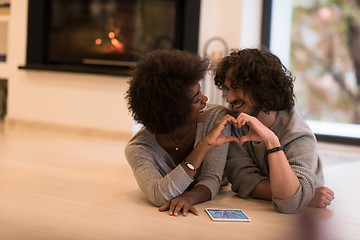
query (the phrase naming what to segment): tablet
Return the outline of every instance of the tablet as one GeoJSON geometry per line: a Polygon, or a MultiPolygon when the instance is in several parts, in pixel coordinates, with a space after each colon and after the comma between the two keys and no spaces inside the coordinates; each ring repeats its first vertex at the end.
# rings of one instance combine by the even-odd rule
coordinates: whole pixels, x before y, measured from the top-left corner
{"type": "Polygon", "coordinates": [[[213,221],[236,221],[247,222],[251,222],[251,219],[240,209],[214,209],[206,208],[205,210],[213,221]]]}

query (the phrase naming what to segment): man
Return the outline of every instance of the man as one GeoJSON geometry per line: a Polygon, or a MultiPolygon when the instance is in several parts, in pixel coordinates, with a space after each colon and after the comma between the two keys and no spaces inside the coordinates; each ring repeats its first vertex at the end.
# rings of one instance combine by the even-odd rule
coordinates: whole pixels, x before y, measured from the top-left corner
{"type": "Polygon", "coordinates": [[[232,185],[232,189],[242,198],[252,197],[262,199],[272,200],[275,209],[280,212],[287,213],[295,213],[307,206],[324,208],[328,206],[334,198],[334,193],[329,188],[322,186],[324,182],[321,162],[317,153],[315,136],[306,123],[301,117],[294,107],[293,79],[291,74],[281,62],[278,57],[266,50],[250,49],[246,49],[238,51],[232,51],[230,55],[222,59],[215,68],[215,84],[226,93],[226,100],[229,104],[233,115],[237,117],[238,127],[233,129],[233,134],[240,138],[240,144],[234,142],[230,144],[228,158],[225,170],[227,176],[232,185]]]}

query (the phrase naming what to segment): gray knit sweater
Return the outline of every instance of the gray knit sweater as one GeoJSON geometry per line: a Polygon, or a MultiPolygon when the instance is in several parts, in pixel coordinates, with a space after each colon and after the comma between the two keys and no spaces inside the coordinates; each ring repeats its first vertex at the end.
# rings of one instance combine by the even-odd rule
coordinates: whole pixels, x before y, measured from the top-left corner
{"type": "MultiPolygon", "coordinates": [[[[143,126],[129,142],[125,149],[126,158],[133,171],[134,175],[141,190],[152,203],[156,206],[161,206],[173,198],[182,194],[188,188],[200,184],[208,187],[211,192],[213,198],[218,192],[223,175],[229,144],[225,144],[209,151],[194,178],[194,180],[190,178],[181,165],[176,166],[168,154],[157,142],[154,134],[151,133],[143,126]]],[[[228,113],[227,109],[221,106],[213,105],[208,105],[205,121],[197,124],[197,131],[194,146],[210,132],[215,123],[221,119],[228,113]]],[[[232,128],[228,125],[224,131],[225,136],[230,136],[232,128]]]]}
{"type": "MultiPolygon", "coordinates": [[[[277,199],[273,197],[272,201],[275,209],[280,212],[287,213],[293,213],[297,212],[309,204],[314,195],[315,188],[324,184],[322,165],[317,152],[315,136],[308,126],[295,109],[293,109],[289,112],[285,111],[279,111],[275,121],[270,129],[276,134],[284,148],[284,152],[292,169],[297,176],[300,182],[300,187],[296,193],[288,199],[284,200],[277,199]]],[[[232,184],[232,190],[238,194],[241,198],[247,198],[258,183],[264,179],[269,180],[269,167],[266,152],[266,145],[262,142],[246,142],[241,146],[235,142],[231,142],[229,148],[229,152],[225,170],[227,177],[232,184]]],[[[233,127],[233,135],[240,137],[248,132],[247,126],[240,129],[233,127]]]]}

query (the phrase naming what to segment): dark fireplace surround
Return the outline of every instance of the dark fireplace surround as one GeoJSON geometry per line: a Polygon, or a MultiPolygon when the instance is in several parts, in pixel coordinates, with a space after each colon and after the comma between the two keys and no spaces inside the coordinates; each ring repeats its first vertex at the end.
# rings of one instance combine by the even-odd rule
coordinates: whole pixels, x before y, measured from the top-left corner
{"type": "Polygon", "coordinates": [[[28,17],[28,28],[26,65],[18,68],[25,69],[90,73],[128,76],[132,67],[142,54],[155,49],[179,49],[197,53],[198,47],[199,18],[200,14],[200,0],[29,0],[28,17]],[[60,4],[62,8],[54,10],[60,4]],[[86,27],[83,31],[82,26],[86,27]]]}

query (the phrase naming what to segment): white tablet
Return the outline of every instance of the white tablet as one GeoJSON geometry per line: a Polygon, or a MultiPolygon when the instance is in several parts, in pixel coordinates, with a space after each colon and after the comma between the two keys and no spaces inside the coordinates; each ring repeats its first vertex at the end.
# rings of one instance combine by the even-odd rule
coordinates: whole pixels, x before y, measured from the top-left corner
{"type": "Polygon", "coordinates": [[[213,221],[236,221],[247,222],[251,222],[251,220],[242,210],[238,209],[214,209],[206,208],[205,210],[213,221]]]}

